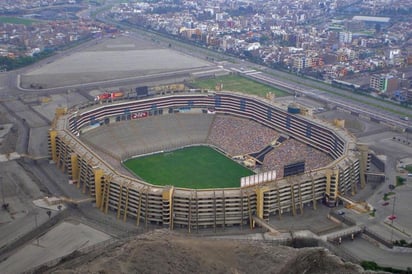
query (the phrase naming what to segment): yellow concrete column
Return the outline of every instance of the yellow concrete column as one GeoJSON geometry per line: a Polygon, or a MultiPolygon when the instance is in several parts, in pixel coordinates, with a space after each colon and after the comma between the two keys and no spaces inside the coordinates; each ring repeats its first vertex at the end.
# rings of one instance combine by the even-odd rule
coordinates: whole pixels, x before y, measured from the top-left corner
{"type": "Polygon", "coordinates": [[[360,152],[359,160],[360,166],[360,180],[361,188],[363,189],[366,185],[365,174],[367,165],[368,157],[368,146],[365,144],[358,144],[358,149],[360,152]]]}
{"type": "Polygon", "coordinates": [[[51,151],[51,157],[54,162],[57,163],[57,156],[56,145],[56,141],[57,131],[55,130],[49,130],[50,141],[51,151]]]}
{"type": "Polygon", "coordinates": [[[108,185],[107,180],[106,182],[106,178],[102,183],[102,201],[101,201],[99,209],[103,212],[104,208],[104,205],[106,201],[106,196],[108,185]]]}
{"type": "Polygon", "coordinates": [[[65,107],[58,107],[57,109],[56,107],[55,113],[55,117],[57,117],[57,118],[61,116],[66,114],[67,112],[67,108],[65,107]]]}
{"type": "Polygon", "coordinates": [[[72,153],[71,156],[71,160],[72,172],[71,177],[72,175],[72,180],[77,181],[78,184],[79,176],[79,170],[78,159],[78,155],[74,153],[72,153]]]}
{"type": "Polygon", "coordinates": [[[325,171],[326,179],[326,186],[325,193],[329,198],[331,195],[330,191],[331,189],[331,179],[332,171],[330,169],[326,169],[325,171]]]}
{"type": "Polygon", "coordinates": [[[96,207],[100,207],[102,200],[102,178],[104,175],[103,170],[98,168],[96,168],[95,170],[94,168],[95,191],[96,207]]]}
{"type": "Polygon", "coordinates": [[[169,219],[169,229],[173,230],[173,201],[174,187],[172,186],[169,188],[166,187],[163,189],[162,196],[163,201],[167,201],[169,206],[169,213],[168,211],[169,219]]]}
{"type": "Polygon", "coordinates": [[[256,216],[262,219],[263,219],[264,213],[264,193],[269,190],[268,189],[267,187],[258,187],[255,189],[256,193],[256,216]]]}

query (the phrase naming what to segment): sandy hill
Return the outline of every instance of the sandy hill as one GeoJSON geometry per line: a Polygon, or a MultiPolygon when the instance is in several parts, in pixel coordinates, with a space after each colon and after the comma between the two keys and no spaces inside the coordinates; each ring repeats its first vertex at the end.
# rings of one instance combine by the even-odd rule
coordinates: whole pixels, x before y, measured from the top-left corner
{"type": "Polygon", "coordinates": [[[269,243],[259,242],[228,240],[215,240],[200,238],[188,237],[164,230],[158,230],[141,235],[99,250],[84,254],[73,254],[58,265],[50,269],[40,269],[41,273],[283,273],[314,273],[318,274],[327,273],[365,273],[360,266],[349,263],[345,263],[325,249],[321,248],[308,248],[296,249],[289,247],[273,245],[269,243]]]}

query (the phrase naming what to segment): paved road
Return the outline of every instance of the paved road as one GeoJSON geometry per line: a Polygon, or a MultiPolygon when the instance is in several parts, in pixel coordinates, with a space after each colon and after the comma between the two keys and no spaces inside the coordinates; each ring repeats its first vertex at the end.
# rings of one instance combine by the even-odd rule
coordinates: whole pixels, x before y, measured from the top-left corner
{"type": "MultiPolygon", "coordinates": [[[[194,72],[201,72],[205,70],[205,68],[201,68],[197,69],[185,69],[167,72],[147,75],[143,75],[130,77],[120,79],[97,81],[88,83],[84,83],[65,86],[53,88],[46,88],[39,90],[28,89],[21,87],[19,77],[18,75],[17,80],[17,87],[20,91],[29,92],[36,92],[34,93],[45,95],[66,93],[68,89],[76,89],[87,90],[98,89],[104,86],[105,88],[112,87],[117,87],[127,85],[134,85],[139,84],[150,81],[151,82],[161,81],[165,79],[172,79],[175,81],[180,78],[186,79],[186,80],[190,78],[190,74],[194,72]]],[[[209,71],[212,68],[208,68],[209,71]]]]}
{"type": "MultiPolygon", "coordinates": [[[[245,72],[239,71],[243,76],[277,87],[283,88],[297,93],[298,94],[302,94],[313,99],[322,101],[332,105],[334,105],[350,111],[353,113],[360,113],[371,118],[373,118],[378,121],[385,121],[392,125],[396,125],[405,128],[410,127],[410,123],[401,119],[399,115],[393,113],[401,110],[400,107],[372,97],[362,96],[354,94],[349,98],[330,93],[314,88],[308,87],[299,83],[284,79],[277,78],[272,75],[253,70],[250,70],[245,72]],[[392,112],[384,110],[390,108],[392,112]]],[[[412,110],[407,109],[403,109],[403,114],[401,116],[412,115],[412,110]]],[[[231,64],[226,67],[237,72],[237,68],[233,68],[231,64]]]]}
{"type": "Polygon", "coordinates": [[[4,274],[9,273],[20,273],[42,264],[69,254],[79,249],[91,246],[110,239],[110,236],[98,230],[92,228],[83,224],[72,221],[64,221],[54,227],[46,233],[17,251],[17,252],[11,255],[4,261],[0,262],[0,268],[4,274]]]}
{"type": "Polygon", "coordinates": [[[0,249],[12,243],[42,224],[46,222],[49,218],[47,214],[46,215],[46,210],[38,208],[32,206],[28,211],[26,216],[13,221],[11,224],[5,224],[0,226],[0,235],[3,235],[0,238],[0,249]]]}
{"type": "Polygon", "coordinates": [[[389,250],[385,250],[377,247],[371,243],[362,238],[358,238],[354,241],[346,240],[348,241],[343,241],[340,247],[351,253],[353,255],[364,260],[373,261],[382,266],[384,266],[405,269],[412,266],[412,253],[405,253],[393,252],[389,250]]]}
{"type": "MultiPolygon", "coordinates": [[[[369,115],[389,121],[393,124],[397,124],[403,127],[411,127],[411,124],[400,119],[401,116],[408,116],[412,118],[412,109],[405,108],[393,102],[383,100],[370,96],[361,95],[334,87],[322,82],[300,77],[292,74],[277,70],[271,69],[234,57],[229,57],[226,55],[185,43],[181,41],[138,29],[130,29],[132,34],[157,39],[163,43],[172,43],[175,50],[179,50],[199,58],[204,58],[208,56],[212,56],[220,61],[230,59],[230,62],[224,62],[223,64],[226,69],[234,71],[256,80],[261,81],[277,86],[301,93],[311,97],[357,111],[361,111],[369,115]],[[248,70],[251,73],[243,73],[248,70]]],[[[107,23],[113,23],[108,19],[101,16],[98,18],[107,23]]],[[[220,66],[223,63],[218,62],[220,66]]]]}

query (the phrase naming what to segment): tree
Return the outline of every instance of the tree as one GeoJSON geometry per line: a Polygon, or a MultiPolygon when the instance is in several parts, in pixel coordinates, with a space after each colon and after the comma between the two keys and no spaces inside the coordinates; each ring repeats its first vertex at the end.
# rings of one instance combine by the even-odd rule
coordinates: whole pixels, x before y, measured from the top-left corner
{"type": "Polygon", "coordinates": [[[381,25],[378,23],[376,23],[375,26],[375,31],[377,34],[380,33],[381,29],[381,25]]]}

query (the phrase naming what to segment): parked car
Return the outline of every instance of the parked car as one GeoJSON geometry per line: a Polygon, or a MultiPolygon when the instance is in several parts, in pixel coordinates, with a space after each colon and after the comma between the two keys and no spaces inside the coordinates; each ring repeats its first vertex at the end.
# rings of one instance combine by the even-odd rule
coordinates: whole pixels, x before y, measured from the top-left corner
{"type": "Polygon", "coordinates": [[[387,218],[392,221],[396,219],[398,217],[395,215],[391,215],[387,218]]]}

